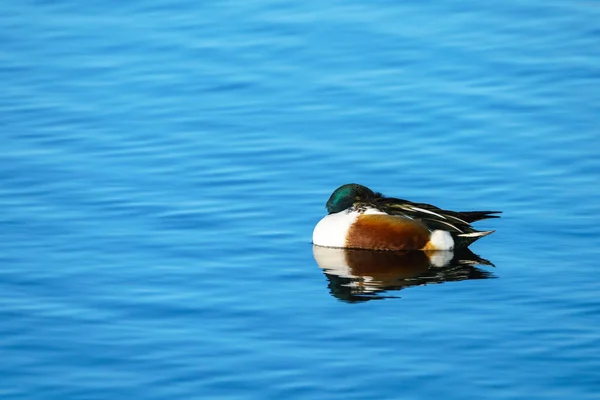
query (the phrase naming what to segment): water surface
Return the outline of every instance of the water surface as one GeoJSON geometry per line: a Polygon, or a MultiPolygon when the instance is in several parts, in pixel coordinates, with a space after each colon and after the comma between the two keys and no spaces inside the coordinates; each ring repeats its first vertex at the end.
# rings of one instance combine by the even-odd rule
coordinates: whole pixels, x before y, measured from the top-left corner
{"type": "Polygon", "coordinates": [[[289,399],[300,398],[355,399],[596,399],[600,397],[600,305],[596,275],[600,253],[599,76],[600,8],[593,2],[505,2],[493,5],[447,1],[414,5],[329,1],[297,4],[265,0],[206,3],[153,1],[140,5],[119,3],[6,3],[0,17],[1,59],[0,246],[0,397],[8,399],[111,399],[132,398],[289,399]],[[504,217],[476,225],[498,231],[471,246],[475,254],[493,263],[437,275],[396,276],[376,293],[380,301],[349,301],[347,283],[324,273],[315,260],[310,235],[332,190],[348,182],[359,182],[386,194],[459,210],[500,209],[504,217]]]}

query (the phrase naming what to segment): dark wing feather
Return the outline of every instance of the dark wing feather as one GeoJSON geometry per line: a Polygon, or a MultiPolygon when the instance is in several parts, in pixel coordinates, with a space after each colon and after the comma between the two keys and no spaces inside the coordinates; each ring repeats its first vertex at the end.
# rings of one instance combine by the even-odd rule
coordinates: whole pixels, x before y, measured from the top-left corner
{"type": "Polygon", "coordinates": [[[502,211],[467,211],[465,212],[458,212],[463,218],[466,221],[470,223],[475,222],[481,220],[493,218],[498,218],[501,216],[491,214],[498,214],[502,211]]]}
{"type": "Polygon", "coordinates": [[[469,223],[488,218],[497,218],[498,216],[490,214],[500,213],[495,211],[480,211],[458,212],[448,210],[444,210],[429,204],[423,203],[417,203],[402,199],[387,197],[380,197],[375,200],[375,206],[388,214],[405,216],[414,219],[418,219],[422,221],[431,229],[441,229],[459,234],[477,232],[469,223]]]}

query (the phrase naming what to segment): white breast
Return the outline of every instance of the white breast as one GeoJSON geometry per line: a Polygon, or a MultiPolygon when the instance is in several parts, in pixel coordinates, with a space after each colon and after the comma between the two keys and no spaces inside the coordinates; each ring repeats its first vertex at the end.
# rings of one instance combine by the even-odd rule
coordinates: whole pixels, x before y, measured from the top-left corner
{"type": "Polygon", "coordinates": [[[349,212],[346,210],[338,213],[330,214],[321,219],[314,229],[313,234],[313,242],[315,245],[329,247],[345,247],[347,234],[350,227],[356,220],[360,214],[353,211],[349,212]]]}

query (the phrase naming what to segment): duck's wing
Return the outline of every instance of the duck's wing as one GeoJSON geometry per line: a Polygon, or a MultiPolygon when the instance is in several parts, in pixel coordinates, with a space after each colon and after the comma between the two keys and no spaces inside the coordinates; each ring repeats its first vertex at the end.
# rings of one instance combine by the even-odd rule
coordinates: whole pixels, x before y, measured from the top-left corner
{"type": "Polygon", "coordinates": [[[460,234],[477,232],[471,225],[472,222],[488,218],[498,218],[495,214],[500,213],[495,211],[480,211],[458,212],[448,210],[444,210],[432,205],[424,203],[417,203],[402,199],[386,197],[376,199],[375,204],[377,208],[391,215],[401,215],[409,218],[421,220],[431,229],[440,229],[460,234]]]}

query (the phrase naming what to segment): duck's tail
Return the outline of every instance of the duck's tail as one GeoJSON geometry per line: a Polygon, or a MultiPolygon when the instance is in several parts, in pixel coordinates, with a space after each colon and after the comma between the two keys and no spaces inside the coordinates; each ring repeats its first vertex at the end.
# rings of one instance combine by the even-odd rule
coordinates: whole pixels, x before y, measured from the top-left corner
{"type": "Polygon", "coordinates": [[[489,235],[495,232],[495,230],[491,230],[489,231],[475,231],[467,233],[456,234],[452,236],[454,236],[455,248],[466,248],[474,242],[482,237],[489,235]]]}
{"type": "Polygon", "coordinates": [[[493,218],[498,218],[501,216],[493,214],[500,214],[502,211],[468,211],[464,212],[458,212],[460,218],[469,223],[472,223],[481,220],[493,218]]]}

